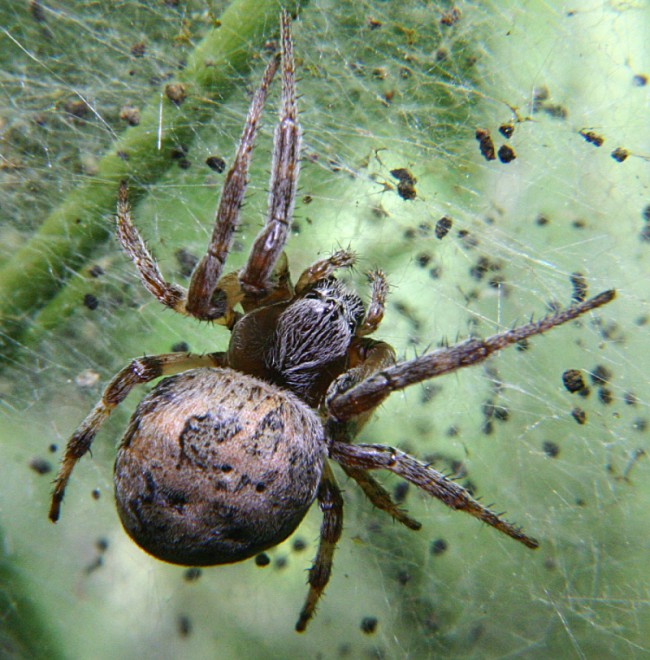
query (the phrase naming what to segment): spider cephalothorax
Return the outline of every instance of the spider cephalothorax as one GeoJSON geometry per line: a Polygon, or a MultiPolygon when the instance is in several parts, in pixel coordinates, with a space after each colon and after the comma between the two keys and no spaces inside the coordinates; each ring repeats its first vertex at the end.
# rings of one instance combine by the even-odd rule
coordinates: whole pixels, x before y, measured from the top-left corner
{"type": "Polygon", "coordinates": [[[307,268],[292,286],[284,250],[296,192],[301,134],[298,121],[290,21],[284,12],[281,21],[282,67],[282,101],[274,141],[268,217],[241,271],[221,273],[238,224],[255,134],[269,86],[279,64],[273,57],[253,98],[237,153],[224,185],[210,245],[192,275],[188,290],[165,280],[131,220],[126,182],[119,187],[117,238],[135,264],[146,289],[164,305],[180,313],[223,325],[232,332],[227,351],[202,355],[172,353],[133,360],[111,380],[98,403],[69,440],[51,499],[50,518],[56,522],[69,477],[77,461],[88,451],[99,427],[135,386],[167,375],[138,405],[118,450],[115,466],[115,489],[118,511],[125,529],[140,546],[159,559],[184,565],[209,565],[240,561],[283,541],[298,526],[316,497],[323,513],[320,546],[309,576],[309,592],[295,629],[304,630],[330,577],[334,549],[342,530],[343,500],[328,461],[334,461],[357,483],[375,506],[413,530],[422,526],[402,511],[369,471],[383,469],[397,474],[454,509],[461,509],[532,549],[539,543],[473,499],[463,487],[398,449],[382,445],[354,443],[355,435],[379,404],[394,391],[481,362],[499,350],[567,322],[614,299],[612,290],[541,319],[484,339],[472,339],[399,363],[389,344],[369,338],[381,323],[388,288],[382,271],[371,272],[371,300],[365,309],[359,296],[334,278],[335,271],[353,265],[354,254],[341,250],[307,268]]]}

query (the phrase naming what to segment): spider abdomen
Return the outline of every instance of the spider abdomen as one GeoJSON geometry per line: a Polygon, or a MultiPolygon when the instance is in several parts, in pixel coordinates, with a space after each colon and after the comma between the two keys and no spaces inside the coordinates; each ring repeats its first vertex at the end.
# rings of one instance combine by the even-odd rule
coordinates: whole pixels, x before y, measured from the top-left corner
{"type": "Polygon", "coordinates": [[[183,565],[213,565],[243,560],[281,542],[295,530],[314,500],[321,476],[324,447],[323,430],[317,414],[292,394],[255,378],[223,368],[202,368],[163,379],[136,409],[118,451],[115,466],[115,489],[118,511],[125,529],[138,545],[161,560],[183,565]]]}

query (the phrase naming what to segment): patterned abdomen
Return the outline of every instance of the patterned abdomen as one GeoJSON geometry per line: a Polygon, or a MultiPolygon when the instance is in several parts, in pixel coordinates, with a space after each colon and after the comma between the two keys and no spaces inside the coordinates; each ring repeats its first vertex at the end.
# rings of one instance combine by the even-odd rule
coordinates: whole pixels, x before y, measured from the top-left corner
{"type": "Polygon", "coordinates": [[[228,369],[193,369],[165,379],[141,402],[134,414],[117,453],[115,468],[115,491],[119,515],[128,534],[145,550],[160,559],[181,565],[213,565],[243,560],[281,542],[295,530],[314,500],[320,479],[325,446],[322,426],[316,413],[292,394],[259,380],[228,369]]]}

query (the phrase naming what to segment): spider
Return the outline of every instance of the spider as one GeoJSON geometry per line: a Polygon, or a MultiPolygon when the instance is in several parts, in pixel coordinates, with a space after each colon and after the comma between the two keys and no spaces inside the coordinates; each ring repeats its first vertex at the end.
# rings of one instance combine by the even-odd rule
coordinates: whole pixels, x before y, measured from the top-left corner
{"type": "Polygon", "coordinates": [[[538,542],[473,499],[464,488],[399,449],[377,444],[359,444],[352,442],[374,411],[394,391],[483,361],[496,351],[565,323],[614,299],[615,291],[608,291],[543,318],[484,339],[473,338],[400,363],[391,345],[370,338],[382,321],[388,286],[382,271],[370,273],[370,302],[366,308],[358,295],[334,278],[337,270],[351,267],[355,259],[351,251],[341,250],[305,269],[293,286],[284,249],[292,217],[300,162],[301,129],[298,121],[293,50],[289,16],[281,13],[281,54],[270,60],[252,100],[236,155],[225,181],[208,250],[193,272],[188,290],[165,280],[132,221],[126,182],[120,184],[117,211],[117,238],[135,265],[146,289],[167,307],[179,313],[225,326],[232,333],[227,351],[206,354],[172,353],[134,359],[111,380],[99,401],[68,442],[54,488],[49,517],[57,522],[64,492],[74,466],[88,450],[101,425],[135,386],[165,376],[139,404],[118,447],[114,471],[116,507],[125,530],[140,547],[159,559],[181,565],[214,565],[242,561],[282,542],[296,529],[316,499],[323,515],[319,546],[308,577],[308,593],[295,630],[304,631],[330,578],[334,550],[342,531],[343,500],[329,462],[336,462],[376,506],[413,531],[422,525],[402,511],[370,471],[388,469],[452,508],[466,512],[532,549],[538,542]],[[275,129],[267,222],[253,243],[246,265],[238,271],[221,275],[237,228],[254,141],[267,92],[281,61],[282,87],[279,121],[275,129]]]}

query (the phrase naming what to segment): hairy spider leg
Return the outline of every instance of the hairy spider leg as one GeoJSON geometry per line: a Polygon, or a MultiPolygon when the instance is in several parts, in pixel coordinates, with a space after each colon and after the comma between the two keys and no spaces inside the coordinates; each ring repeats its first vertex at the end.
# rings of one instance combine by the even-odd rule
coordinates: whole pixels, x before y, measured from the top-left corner
{"type": "Polygon", "coordinates": [[[126,181],[121,181],[118,193],[118,199],[116,221],[116,235],[122,247],[135,265],[142,282],[147,290],[164,305],[179,313],[188,315],[186,304],[187,293],[184,288],[174,283],[167,282],[163,277],[155,260],[147,248],[145,243],[131,219],[131,208],[128,199],[128,186],[126,181]]]}
{"type": "Polygon", "coordinates": [[[343,499],[330,466],[325,462],[323,468],[323,472],[317,495],[319,506],[323,515],[323,519],[320,532],[320,539],[318,551],[308,576],[309,591],[295,628],[299,632],[303,632],[313,615],[317,604],[331,576],[333,557],[336,545],[342,533],[343,513],[343,499]]]}
{"type": "Polygon", "coordinates": [[[339,250],[327,258],[316,262],[303,271],[298,279],[295,288],[295,292],[299,295],[309,286],[327,278],[333,275],[335,271],[341,268],[351,268],[354,264],[356,260],[356,256],[353,252],[346,250],[339,250]]]}
{"type": "Polygon", "coordinates": [[[453,346],[440,349],[411,360],[401,362],[377,372],[345,391],[339,390],[329,397],[327,403],[330,415],[335,419],[341,421],[350,420],[375,408],[394,391],[484,361],[492,354],[524,339],[540,334],[574,319],[611,301],[616,295],[615,290],[609,290],[581,303],[573,305],[537,321],[496,334],[486,339],[471,339],[453,346]]]}
{"type": "Polygon", "coordinates": [[[291,30],[291,19],[284,9],[281,14],[282,94],[279,122],[275,126],[267,218],[266,224],[254,241],[247,263],[238,276],[243,289],[250,293],[261,293],[269,288],[269,278],[286,242],[289,228],[292,220],[300,162],[301,129],[299,124],[295,85],[295,68],[291,30]]]}
{"type": "Polygon", "coordinates": [[[329,449],[330,457],[341,464],[346,471],[350,468],[366,470],[386,469],[394,473],[435,497],[451,508],[464,511],[477,518],[532,549],[538,548],[539,544],[537,540],[524,534],[519,528],[507,522],[472,498],[466,490],[449,479],[441,473],[399,450],[387,446],[371,444],[353,444],[334,440],[329,449]]]}
{"type": "Polygon", "coordinates": [[[341,467],[348,476],[355,480],[366,496],[375,507],[387,513],[396,520],[410,529],[418,531],[422,526],[420,522],[412,518],[395,503],[386,489],[378,482],[364,469],[341,463],[341,467]]]}
{"type": "Polygon", "coordinates": [[[60,514],[60,507],[69,478],[77,462],[90,448],[96,434],[113,410],[124,401],[134,386],[149,382],[159,377],[171,375],[195,368],[206,367],[225,366],[226,360],[225,353],[214,353],[203,355],[196,355],[185,353],[170,353],[134,359],[113,378],[105,389],[100,400],[68,441],[54,487],[49,514],[49,519],[56,523],[60,514]]]}
{"type": "Polygon", "coordinates": [[[191,279],[186,306],[189,313],[202,320],[216,320],[224,316],[224,306],[213,302],[214,295],[239,222],[240,212],[248,182],[248,172],[252,156],[255,138],[269,87],[278,67],[278,58],[274,57],[269,61],[260,84],[251,103],[234,162],[226,177],[217,212],[212,237],[206,253],[194,270],[191,279]]]}
{"type": "Polygon", "coordinates": [[[383,319],[385,308],[385,304],[388,291],[388,284],[384,273],[380,270],[376,270],[369,273],[369,279],[371,283],[371,300],[362,323],[356,332],[356,336],[363,336],[371,334],[375,332],[383,319]]]}

